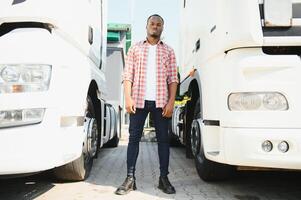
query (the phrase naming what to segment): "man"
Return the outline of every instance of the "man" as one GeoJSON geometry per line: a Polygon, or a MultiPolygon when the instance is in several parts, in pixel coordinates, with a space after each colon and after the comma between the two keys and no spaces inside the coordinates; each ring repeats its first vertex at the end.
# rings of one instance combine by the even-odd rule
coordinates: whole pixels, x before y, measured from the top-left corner
{"type": "Polygon", "coordinates": [[[135,167],[139,149],[139,144],[143,130],[145,120],[149,112],[153,115],[158,145],[159,162],[160,166],[159,189],[168,194],[175,194],[175,189],[168,180],[169,154],[168,121],[172,115],[178,81],[175,55],[173,49],[168,46],[160,40],[161,34],[163,30],[164,21],[161,16],[154,14],[147,19],[147,36],[146,40],[140,42],[130,48],[126,60],[126,64],[123,76],[123,82],[124,86],[126,110],[130,113],[129,138],[127,153],[127,176],[123,184],[117,189],[115,193],[121,195],[136,189],[135,174],[135,167]]]}

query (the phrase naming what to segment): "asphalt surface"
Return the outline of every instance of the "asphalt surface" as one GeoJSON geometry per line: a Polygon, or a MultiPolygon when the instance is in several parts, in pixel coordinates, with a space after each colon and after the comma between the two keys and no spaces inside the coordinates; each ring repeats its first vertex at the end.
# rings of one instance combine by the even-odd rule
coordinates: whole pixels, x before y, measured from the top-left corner
{"type": "Polygon", "coordinates": [[[122,196],[115,195],[114,191],[124,180],[126,172],[126,155],[127,143],[126,139],[122,140],[118,148],[107,148],[101,149],[98,159],[94,161],[94,165],[90,176],[86,181],[66,183],[59,182],[53,178],[50,172],[46,172],[27,177],[0,180],[0,200],[29,200],[33,199],[44,200],[58,200],[62,199],[66,200],[115,199],[129,199],[133,200],[137,199],[176,199],[237,200],[301,200],[301,172],[240,172],[235,174],[231,179],[224,181],[211,183],[207,183],[203,181],[198,177],[193,160],[185,158],[185,152],[183,147],[175,147],[171,148],[169,179],[176,189],[177,193],[174,195],[167,195],[157,189],[158,183],[159,171],[157,151],[157,144],[153,142],[153,138],[144,138],[140,145],[140,151],[137,163],[137,191],[130,192],[128,195],[122,196]]]}

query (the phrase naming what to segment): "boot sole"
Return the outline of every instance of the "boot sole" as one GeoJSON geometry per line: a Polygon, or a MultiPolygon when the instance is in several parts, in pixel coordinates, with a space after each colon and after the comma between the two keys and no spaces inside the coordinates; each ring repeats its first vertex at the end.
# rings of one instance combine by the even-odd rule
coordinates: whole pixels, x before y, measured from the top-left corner
{"type": "Polygon", "coordinates": [[[159,185],[158,188],[159,189],[163,192],[167,194],[175,194],[177,192],[167,192],[166,189],[165,191],[163,187],[159,185]]]}
{"type": "Polygon", "coordinates": [[[128,190],[123,193],[113,192],[117,195],[125,195],[132,191],[138,190],[137,189],[136,185],[134,185],[133,188],[132,188],[128,190]]]}

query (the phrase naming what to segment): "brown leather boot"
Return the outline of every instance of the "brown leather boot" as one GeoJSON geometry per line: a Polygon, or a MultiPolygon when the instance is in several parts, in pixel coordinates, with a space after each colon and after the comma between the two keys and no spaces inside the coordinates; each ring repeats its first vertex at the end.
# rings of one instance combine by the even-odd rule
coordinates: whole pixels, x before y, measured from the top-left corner
{"type": "Polygon", "coordinates": [[[136,187],[135,177],[131,176],[127,176],[127,177],[121,186],[117,188],[117,191],[116,189],[115,194],[120,195],[124,195],[130,192],[131,191],[138,189],[136,187]]]}

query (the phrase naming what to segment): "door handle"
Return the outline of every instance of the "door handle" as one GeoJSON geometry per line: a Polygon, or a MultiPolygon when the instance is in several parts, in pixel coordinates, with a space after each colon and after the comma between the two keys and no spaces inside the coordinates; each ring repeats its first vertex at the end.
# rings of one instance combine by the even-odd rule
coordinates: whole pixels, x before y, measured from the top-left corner
{"type": "Polygon", "coordinates": [[[200,48],[200,40],[199,38],[195,44],[196,53],[200,48]]]}
{"type": "Polygon", "coordinates": [[[93,28],[89,26],[88,37],[89,44],[92,45],[93,43],[93,28]]]}

